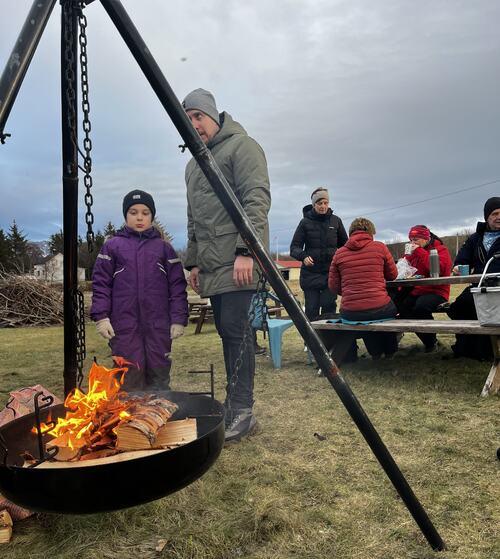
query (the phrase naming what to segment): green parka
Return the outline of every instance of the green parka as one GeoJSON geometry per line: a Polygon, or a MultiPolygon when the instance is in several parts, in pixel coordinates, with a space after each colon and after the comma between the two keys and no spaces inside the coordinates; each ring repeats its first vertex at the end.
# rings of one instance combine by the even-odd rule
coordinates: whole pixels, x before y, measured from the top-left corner
{"type": "MultiPolygon", "coordinates": [[[[256,289],[257,275],[254,270],[254,281],[252,285],[238,288],[233,279],[233,269],[236,248],[247,248],[236,227],[195,160],[191,159],[187,165],[185,175],[187,190],[188,212],[188,242],[185,266],[188,270],[196,266],[199,270],[200,292],[202,296],[207,297],[240,289],[256,289]]],[[[268,216],[271,200],[269,179],[265,154],[257,142],[249,137],[241,125],[233,120],[225,111],[221,116],[222,127],[216,135],[207,145],[219,167],[266,247],[269,243],[268,216]]]]}

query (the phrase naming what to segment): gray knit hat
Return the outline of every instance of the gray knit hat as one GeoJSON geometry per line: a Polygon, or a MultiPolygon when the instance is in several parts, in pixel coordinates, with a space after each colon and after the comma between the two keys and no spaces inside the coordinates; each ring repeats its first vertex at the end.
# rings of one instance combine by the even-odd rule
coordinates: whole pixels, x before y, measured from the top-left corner
{"type": "Polygon", "coordinates": [[[148,193],[144,191],[136,189],[126,194],[123,200],[123,214],[126,220],[128,210],[135,204],[143,204],[149,208],[154,219],[156,212],[155,204],[152,196],[148,193]]]}
{"type": "Polygon", "coordinates": [[[319,188],[314,191],[313,192],[311,196],[312,203],[313,205],[317,202],[322,199],[325,199],[329,201],[329,194],[327,189],[325,188],[319,188]]]}
{"type": "Polygon", "coordinates": [[[198,88],[187,95],[182,103],[185,111],[198,109],[210,117],[220,126],[220,120],[214,96],[208,91],[201,88],[198,88]]]}

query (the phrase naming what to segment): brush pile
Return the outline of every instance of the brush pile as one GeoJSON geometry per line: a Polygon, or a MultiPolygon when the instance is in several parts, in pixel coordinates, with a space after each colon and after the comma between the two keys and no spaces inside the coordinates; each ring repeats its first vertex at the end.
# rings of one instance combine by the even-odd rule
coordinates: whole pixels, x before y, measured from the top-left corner
{"type": "Polygon", "coordinates": [[[11,274],[0,271],[0,327],[43,326],[63,323],[63,295],[60,287],[31,277],[11,274]]]}

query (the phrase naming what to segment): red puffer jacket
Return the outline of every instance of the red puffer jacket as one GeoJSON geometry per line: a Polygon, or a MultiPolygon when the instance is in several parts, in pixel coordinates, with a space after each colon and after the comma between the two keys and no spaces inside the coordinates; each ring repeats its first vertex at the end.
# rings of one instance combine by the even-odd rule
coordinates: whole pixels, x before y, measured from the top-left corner
{"type": "Polygon", "coordinates": [[[392,256],[383,242],[374,241],[371,234],[361,231],[355,231],[344,246],[338,249],[330,265],[328,286],[330,290],[341,295],[341,311],[355,311],[375,309],[387,305],[390,300],[385,284],[386,280],[394,280],[397,275],[397,269],[392,256]]]}
{"type": "MultiPolygon", "coordinates": [[[[431,249],[436,249],[438,253],[440,264],[440,276],[450,276],[452,267],[452,261],[448,250],[439,239],[434,239],[425,247],[418,247],[410,254],[405,256],[411,266],[415,267],[417,270],[415,274],[425,277],[430,277],[430,266],[429,261],[431,249]]],[[[427,285],[417,286],[411,291],[411,295],[416,296],[432,293],[443,296],[448,301],[450,292],[450,285],[439,284],[441,285],[427,285]]]]}

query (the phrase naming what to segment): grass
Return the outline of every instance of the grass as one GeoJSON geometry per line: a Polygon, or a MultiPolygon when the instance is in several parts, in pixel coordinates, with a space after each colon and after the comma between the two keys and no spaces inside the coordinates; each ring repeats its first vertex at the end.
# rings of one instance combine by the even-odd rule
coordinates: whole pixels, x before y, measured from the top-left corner
{"type": "MultiPolygon", "coordinates": [[[[342,369],[344,375],[449,548],[440,554],[432,551],[330,386],[311,366],[307,366],[301,340],[293,328],[284,334],[283,369],[274,371],[268,356],[257,357],[256,411],[261,427],[260,432],[244,442],[224,449],[218,461],[204,477],[176,494],[148,504],[113,513],[82,516],[40,514],[15,524],[13,541],[0,549],[2,559],[60,558],[85,559],[148,557],[176,559],[290,558],[389,559],[499,559],[500,498],[499,464],[494,455],[500,445],[498,397],[479,397],[489,366],[466,359],[443,361],[440,354],[425,355],[414,350],[420,343],[413,334],[404,335],[402,352],[392,361],[373,362],[366,357],[342,369]],[[162,552],[155,551],[160,539],[167,541],[162,552]],[[313,433],[326,437],[320,441],[313,433]]],[[[62,327],[0,330],[0,404],[4,405],[10,390],[38,382],[62,396],[62,327]]],[[[217,372],[216,393],[219,400],[224,398],[224,371],[220,343],[211,323],[196,337],[193,325],[174,346],[173,388],[183,390],[206,389],[206,381],[185,372],[214,363],[217,372]]],[[[87,350],[104,364],[109,363],[109,352],[90,324],[87,330],[87,350]]],[[[452,336],[440,336],[448,352],[452,336]]]]}

